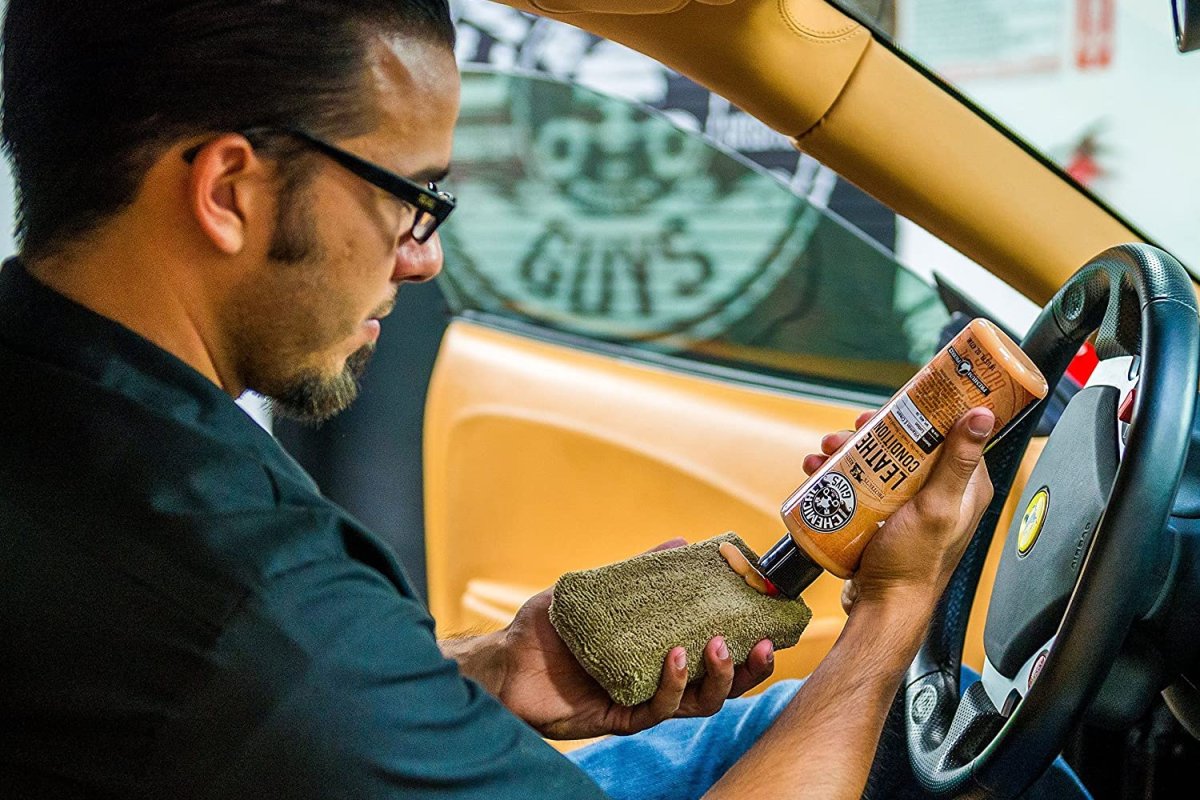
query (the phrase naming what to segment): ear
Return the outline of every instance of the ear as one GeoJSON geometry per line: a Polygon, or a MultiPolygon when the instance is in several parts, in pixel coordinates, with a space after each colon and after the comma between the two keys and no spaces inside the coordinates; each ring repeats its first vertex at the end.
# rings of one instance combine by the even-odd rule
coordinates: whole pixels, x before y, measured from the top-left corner
{"type": "Polygon", "coordinates": [[[189,207],[199,227],[217,249],[230,256],[241,252],[247,241],[249,227],[271,208],[271,184],[265,167],[246,138],[231,132],[204,143],[197,151],[191,163],[187,189],[189,207]]]}

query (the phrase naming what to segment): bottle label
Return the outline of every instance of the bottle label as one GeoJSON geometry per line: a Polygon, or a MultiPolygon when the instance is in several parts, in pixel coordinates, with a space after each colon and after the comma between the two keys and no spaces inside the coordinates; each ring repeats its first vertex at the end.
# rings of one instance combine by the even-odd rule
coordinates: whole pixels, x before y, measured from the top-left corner
{"type": "Polygon", "coordinates": [[[960,354],[956,348],[951,345],[947,348],[947,352],[954,364],[958,375],[969,380],[982,395],[986,397],[991,391],[990,387],[982,380],[976,372],[972,361],[960,354]]]}
{"type": "Polygon", "coordinates": [[[995,433],[1038,398],[1009,372],[1005,360],[1020,365],[1018,346],[980,321],[963,330],[828,460],[825,466],[794,492],[781,509],[784,520],[797,543],[823,567],[843,577],[853,571],[868,540],[883,522],[920,489],[937,458],[939,447],[958,419],[973,407],[986,406],[995,413],[995,433]],[[987,338],[976,334],[977,327],[987,338]]]}
{"type": "Polygon", "coordinates": [[[944,441],[944,437],[924,415],[917,407],[907,393],[903,393],[892,410],[892,414],[912,440],[927,454],[931,453],[934,449],[944,441]]]}

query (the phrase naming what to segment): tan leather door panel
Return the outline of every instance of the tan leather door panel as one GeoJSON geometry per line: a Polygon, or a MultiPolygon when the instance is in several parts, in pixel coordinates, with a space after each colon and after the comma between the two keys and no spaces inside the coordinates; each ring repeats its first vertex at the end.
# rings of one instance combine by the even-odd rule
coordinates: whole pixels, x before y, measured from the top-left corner
{"type": "MultiPolygon", "coordinates": [[[[816,452],[821,435],[850,425],[862,408],[841,402],[756,388],[531,339],[459,319],[446,334],[430,390],[425,437],[428,576],[431,608],[443,634],[503,626],[527,596],[551,584],[563,571],[601,565],[636,554],[677,535],[695,541],[734,529],[761,553],[785,531],[777,514],[780,503],[804,477],[799,466],[805,453],[816,452]]],[[[839,604],[840,580],[826,575],[804,594],[815,616],[798,647],[777,657],[777,677],[807,675],[834,642],[845,618],[839,604]]],[[[968,661],[978,664],[978,647],[971,648],[968,661]]]]}

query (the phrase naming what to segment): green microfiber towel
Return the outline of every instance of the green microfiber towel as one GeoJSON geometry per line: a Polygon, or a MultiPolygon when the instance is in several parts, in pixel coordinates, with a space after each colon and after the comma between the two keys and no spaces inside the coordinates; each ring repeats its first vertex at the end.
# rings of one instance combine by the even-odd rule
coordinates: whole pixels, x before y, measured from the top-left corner
{"type": "Polygon", "coordinates": [[[690,681],[704,676],[703,649],[713,636],[723,635],[735,664],[743,664],[755,643],[768,637],[778,650],[795,645],[811,617],[811,610],[800,600],[766,596],[747,585],[718,552],[720,544],[727,541],[736,545],[756,567],[759,559],[736,534],[728,533],[699,543],[646,554],[604,567],[564,574],[556,583],[549,613],[552,624],[586,671],[619,703],[631,706],[649,699],[657,689],[666,655],[675,645],[686,647],[690,681]]]}

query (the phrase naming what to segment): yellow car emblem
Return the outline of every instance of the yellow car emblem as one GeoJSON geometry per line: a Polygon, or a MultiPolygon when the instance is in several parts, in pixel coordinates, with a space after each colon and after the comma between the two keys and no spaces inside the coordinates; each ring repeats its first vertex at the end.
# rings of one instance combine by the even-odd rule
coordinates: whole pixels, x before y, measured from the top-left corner
{"type": "Polygon", "coordinates": [[[1037,491],[1028,504],[1022,518],[1018,536],[1017,547],[1018,556],[1023,557],[1028,554],[1036,542],[1044,524],[1048,507],[1049,497],[1048,487],[1043,487],[1037,491]]]}

